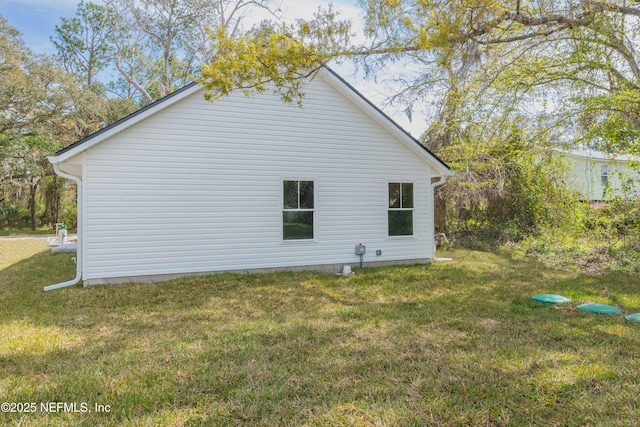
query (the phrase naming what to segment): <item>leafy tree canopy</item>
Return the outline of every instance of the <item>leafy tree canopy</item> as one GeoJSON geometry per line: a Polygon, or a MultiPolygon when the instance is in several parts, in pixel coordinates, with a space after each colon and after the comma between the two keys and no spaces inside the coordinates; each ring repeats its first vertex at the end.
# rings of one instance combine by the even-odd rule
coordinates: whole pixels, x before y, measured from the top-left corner
{"type": "Polygon", "coordinates": [[[467,2],[432,0],[362,0],[361,5],[366,12],[366,43],[351,44],[350,23],[342,21],[331,11],[319,11],[313,20],[289,26],[264,23],[261,28],[240,38],[232,38],[223,33],[212,34],[213,45],[217,47],[217,57],[203,68],[202,81],[213,95],[228,93],[231,87],[263,91],[267,82],[273,83],[284,99],[292,100],[299,89],[297,80],[333,58],[352,58],[370,71],[396,60],[412,64],[413,74],[405,78],[405,88],[399,96],[405,102],[436,97],[440,108],[433,122],[440,127],[435,134],[442,136],[460,127],[456,114],[465,105],[491,104],[496,100],[520,107],[527,102],[552,102],[562,108],[556,110],[556,116],[563,115],[565,128],[581,134],[584,143],[619,151],[632,150],[638,143],[640,70],[636,57],[640,11],[636,5],[616,0],[605,2],[581,1],[500,1],[472,0],[467,2]]]}

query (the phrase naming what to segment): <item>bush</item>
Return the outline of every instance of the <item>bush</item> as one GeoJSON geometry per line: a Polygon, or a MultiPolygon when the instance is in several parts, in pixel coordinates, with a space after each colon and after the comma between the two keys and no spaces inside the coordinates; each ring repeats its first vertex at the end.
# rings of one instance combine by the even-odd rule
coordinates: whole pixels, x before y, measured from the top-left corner
{"type": "Polygon", "coordinates": [[[510,248],[525,256],[535,257],[550,264],[563,266],[574,265],[587,272],[623,271],[625,272],[640,273],[640,210],[636,201],[615,200],[599,208],[589,204],[582,204],[576,211],[575,221],[570,227],[550,228],[538,235],[532,235],[510,248]]]}
{"type": "Polygon", "coordinates": [[[8,228],[12,228],[21,229],[30,226],[30,222],[31,218],[30,213],[28,209],[20,209],[14,205],[2,204],[4,205],[0,205],[0,229],[8,228]]]}
{"type": "Polygon", "coordinates": [[[457,173],[450,181],[445,191],[441,192],[441,197],[448,198],[449,204],[447,212],[447,232],[458,240],[466,240],[467,235],[495,240],[498,245],[510,242],[518,242],[530,236],[541,234],[548,228],[570,227],[574,224],[578,204],[577,197],[568,190],[562,180],[565,168],[554,151],[543,152],[537,147],[525,144],[516,133],[504,143],[476,156],[465,163],[465,168],[457,173]]]}

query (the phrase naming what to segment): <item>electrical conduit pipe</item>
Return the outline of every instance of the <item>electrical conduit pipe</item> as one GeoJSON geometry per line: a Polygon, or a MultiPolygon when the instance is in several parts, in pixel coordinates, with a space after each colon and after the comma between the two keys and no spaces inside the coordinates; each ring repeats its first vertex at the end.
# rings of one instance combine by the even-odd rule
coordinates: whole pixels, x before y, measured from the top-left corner
{"type": "Polygon", "coordinates": [[[44,287],[44,291],[48,291],[62,288],[75,285],[81,281],[82,277],[82,218],[82,183],[80,178],[61,171],[58,163],[53,163],[54,170],[56,174],[64,178],[69,179],[75,182],[77,186],[77,232],[78,238],[77,247],[76,274],[75,278],[69,281],[59,283],[47,286],[44,287]]]}

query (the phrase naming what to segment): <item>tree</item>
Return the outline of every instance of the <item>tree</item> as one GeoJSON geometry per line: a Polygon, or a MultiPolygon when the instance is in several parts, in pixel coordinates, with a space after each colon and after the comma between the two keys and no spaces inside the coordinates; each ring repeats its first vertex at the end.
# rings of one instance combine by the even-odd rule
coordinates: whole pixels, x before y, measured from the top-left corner
{"type": "Polygon", "coordinates": [[[564,93],[575,94],[560,99],[575,118],[577,109],[585,113],[582,125],[590,121],[599,137],[622,123],[633,140],[637,126],[637,108],[632,101],[640,84],[636,54],[639,8],[617,0],[608,2],[570,1],[547,2],[519,0],[515,3],[500,1],[488,2],[473,0],[469,2],[389,0],[365,0],[362,4],[366,12],[366,32],[370,39],[366,45],[354,46],[345,43],[346,38],[322,39],[323,34],[336,34],[345,30],[341,23],[320,14],[310,23],[299,23],[296,28],[271,25],[271,38],[291,38],[286,44],[301,43],[298,49],[290,49],[282,43],[269,51],[258,33],[245,39],[220,41],[221,35],[213,35],[214,42],[223,47],[218,57],[203,69],[203,81],[212,92],[224,94],[232,87],[261,89],[268,80],[280,87],[296,85],[295,80],[334,57],[354,57],[370,70],[390,62],[400,60],[412,64],[413,75],[403,76],[406,86],[400,95],[408,103],[418,98],[440,93],[441,103],[446,106],[441,112],[442,135],[449,135],[453,109],[458,100],[472,101],[465,96],[476,96],[490,89],[512,94],[514,99],[534,96],[540,88],[563,86],[564,93]],[[256,59],[235,68],[239,51],[252,52],[256,59]],[[304,33],[311,26],[321,26],[321,32],[304,33]],[[277,69],[289,70],[279,81],[277,69]],[[281,58],[273,63],[267,60],[279,54],[281,58]]]}
{"type": "Polygon", "coordinates": [[[113,48],[109,42],[109,23],[112,18],[109,10],[101,5],[80,1],[75,18],[61,18],[61,25],[55,27],[55,37],[50,38],[56,48],[59,56],[67,71],[78,76],[84,76],[86,86],[90,87],[96,82],[97,76],[100,72],[104,71],[113,53],[113,48]]]}
{"type": "MultiPolygon", "coordinates": [[[[25,46],[18,33],[4,18],[0,16],[0,157],[2,164],[0,187],[14,189],[10,195],[2,194],[6,202],[28,207],[31,227],[36,228],[36,198],[45,177],[54,173],[46,157],[61,148],[99,129],[113,114],[115,103],[104,98],[104,93],[98,90],[99,85],[93,85],[93,90],[86,90],[85,85],[68,72],[53,58],[42,55],[36,55],[25,46]]],[[[119,111],[123,113],[127,106],[118,104],[119,111]]]]}
{"type": "Polygon", "coordinates": [[[287,101],[301,99],[299,80],[335,57],[357,61],[369,75],[390,63],[402,63],[404,71],[398,78],[404,88],[392,98],[410,111],[415,100],[427,100],[432,105],[430,129],[423,137],[424,143],[444,158],[459,172],[446,191],[454,195],[454,208],[476,205],[484,216],[490,212],[497,218],[496,207],[516,204],[521,211],[501,211],[526,228],[532,218],[540,219],[559,206],[561,182],[536,181],[534,171],[549,175],[553,168],[541,169],[542,165],[533,161],[549,148],[579,142],[616,152],[626,151],[639,152],[640,113],[637,53],[640,8],[617,0],[602,2],[485,1],[454,2],[435,0],[364,0],[367,42],[360,45],[349,44],[349,24],[340,22],[335,15],[320,11],[314,20],[290,26],[265,23],[261,29],[236,40],[217,33],[211,37],[218,47],[216,59],[203,67],[202,81],[212,98],[225,95],[235,88],[261,92],[272,86],[287,101]]]}
{"type": "Polygon", "coordinates": [[[273,85],[284,101],[290,102],[302,100],[301,79],[312,75],[318,68],[334,58],[353,54],[350,44],[350,22],[340,21],[336,12],[330,6],[328,10],[318,9],[313,21],[298,20],[295,24],[289,25],[284,24],[276,25],[269,21],[265,22],[243,35],[234,36],[221,27],[210,35],[216,54],[211,62],[203,65],[199,81],[206,89],[206,99],[211,99],[228,95],[233,89],[240,88],[247,94],[266,91],[269,85],[273,85]]]}
{"type": "Polygon", "coordinates": [[[114,64],[117,69],[127,82],[134,86],[148,103],[165,95],[195,79],[200,71],[201,64],[212,59],[215,53],[212,49],[208,36],[209,32],[222,31],[230,37],[235,37],[241,27],[242,13],[253,6],[269,10],[275,3],[271,0],[218,0],[213,2],[200,0],[109,0],[106,5],[115,17],[112,26],[112,42],[115,48],[114,64]]]}
{"type": "Polygon", "coordinates": [[[58,55],[69,70],[84,76],[88,86],[93,85],[101,71],[111,69],[116,71],[120,78],[103,84],[118,96],[138,99],[141,104],[148,104],[199,77],[201,64],[212,61],[216,53],[209,36],[220,31],[232,39],[240,34],[245,11],[256,8],[272,11],[278,6],[275,0],[108,0],[102,5],[81,1],[74,19],[63,18],[61,24],[56,27],[56,37],[52,39],[58,51],[58,55]]]}

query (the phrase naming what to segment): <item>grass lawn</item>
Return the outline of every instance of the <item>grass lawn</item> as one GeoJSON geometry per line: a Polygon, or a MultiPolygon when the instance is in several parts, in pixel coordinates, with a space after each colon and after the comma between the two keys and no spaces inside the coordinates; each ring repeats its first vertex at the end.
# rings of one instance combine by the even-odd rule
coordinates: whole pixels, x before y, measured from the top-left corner
{"type": "Polygon", "coordinates": [[[0,232],[0,236],[6,236],[41,235],[49,235],[53,236],[56,234],[54,229],[39,229],[35,230],[25,229],[2,229],[0,232]]]}
{"type": "Polygon", "coordinates": [[[584,302],[605,302],[623,307],[627,313],[640,311],[639,277],[616,274],[589,277],[575,271],[557,270],[532,262],[486,253],[460,250],[439,254],[456,259],[449,263],[365,270],[351,277],[312,273],[213,276],[176,280],[159,284],[64,289],[44,294],[42,286],[74,277],[74,266],[68,254],[50,255],[42,241],[0,242],[0,402],[37,403],[37,413],[0,413],[0,425],[41,426],[79,425],[176,426],[240,425],[473,426],[633,426],[640,421],[640,324],[625,321],[623,316],[599,316],[579,312],[573,307],[584,302]],[[559,293],[575,299],[569,307],[535,305],[529,298],[535,293],[559,293]],[[42,412],[41,402],[75,403],[79,412],[42,412]],[[95,405],[109,405],[109,412],[95,412],[95,405]]]}

